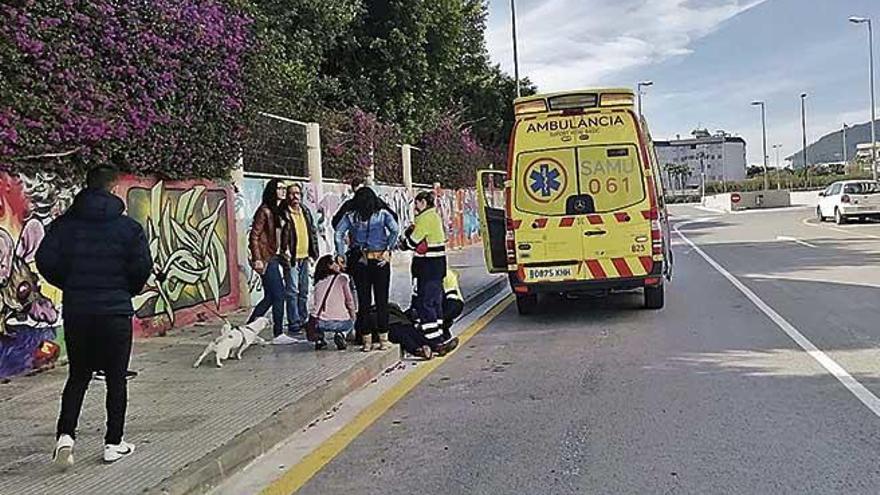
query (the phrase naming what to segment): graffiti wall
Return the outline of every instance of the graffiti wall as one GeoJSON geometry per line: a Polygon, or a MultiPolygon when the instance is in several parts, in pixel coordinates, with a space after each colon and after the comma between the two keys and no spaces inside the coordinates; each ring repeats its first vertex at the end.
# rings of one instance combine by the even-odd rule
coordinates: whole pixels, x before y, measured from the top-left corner
{"type": "Polygon", "coordinates": [[[73,186],[49,174],[39,174],[34,177],[16,177],[0,173],[0,378],[23,373],[50,365],[64,353],[62,324],[60,310],[61,293],[43,281],[37,272],[34,260],[36,251],[44,235],[46,225],[70,205],[75,191],[73,186]]]}
{"type": "Polygon", "coordinates": [[[146,336],[163,333],[174,326],[181,326],[239,308],[239,294],[237,240],[234,215],[235,195],[231,187],[205,181],[168,182],[128,177],[117,187],[117,192],[126,202],[128,215],[144,226],[154,264],[154,268],[143,293],[133,299],[136,315],[136,333],[146,336]]]}
{"type": "MultiPolygon", "coordinates": [[[[126,203],[128,214],[141,223],[146,231],[155,268],[143,293],[132,300],[136,309],[135,332],[140,336],[160,334],[175,326],[185,325],[216,312],[227,312],[239,307],[237,257],[232,188],[205,182],[165,182],[129,176],[122,178],[115,191],[126,203]]],[[[0,174],[0,379],[49,366],[64,355],[62,308],[62,293],[43,280],[36,269],[34,258],[48,224],[71,205],[77,189],[72,183],[48,174],[38,174],[33,177],[0,174]]]]}

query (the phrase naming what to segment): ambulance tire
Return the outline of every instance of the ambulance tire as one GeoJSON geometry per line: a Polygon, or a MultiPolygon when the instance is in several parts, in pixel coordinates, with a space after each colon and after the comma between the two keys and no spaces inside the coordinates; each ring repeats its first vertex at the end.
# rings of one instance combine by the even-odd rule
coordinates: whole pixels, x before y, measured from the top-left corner
{"type": "Polygon", "coordinates": [[[664,290],[664,283],[654,287],[644,287],[644,304],[646,309],[655,310],[663,309],[665,303],[664,290]]]}
{"type": "Polygon", "coordinates": [[[535,313],[537,309],[538,302],[538,298],[537,294],[531,294],[527,295],[516,295],[516,302],[518,313],[521,315],[530,315],[535,313]]]}

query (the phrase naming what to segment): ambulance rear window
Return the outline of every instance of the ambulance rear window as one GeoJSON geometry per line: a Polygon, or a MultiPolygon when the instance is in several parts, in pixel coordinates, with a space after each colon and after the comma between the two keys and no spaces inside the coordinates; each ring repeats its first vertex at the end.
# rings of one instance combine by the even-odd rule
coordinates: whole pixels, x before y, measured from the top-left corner
{"type": "Polygon", "coordinates": [[[596,213],[607,213],[634,206],[645,200],[646,196],[643,180],[643,169],[638,156],[638,149],[633,145],[625,146],[603,146],[581,147],[577,149],[579,188],[580,195],[591,195],[596,213]]]}

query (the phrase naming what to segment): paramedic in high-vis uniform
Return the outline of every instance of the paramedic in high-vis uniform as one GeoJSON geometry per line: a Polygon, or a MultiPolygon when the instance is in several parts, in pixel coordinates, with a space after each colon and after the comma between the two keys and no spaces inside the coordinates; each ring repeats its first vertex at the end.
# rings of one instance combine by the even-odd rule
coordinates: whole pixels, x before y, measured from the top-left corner
{"type": "Polygon", "coordinates": [[[435,207],[434,195],[424,190],[415,197],[415,207],[416,215],[414,224],[407,229],[403,241],[404,247],[413,251],[413,258],[411,271],[418,296],[414,302],[417,315],[417,327],[432,347],[441,345],[444,341],[443,320],[443,303],[444,297],[443,280],[447,271],[446,248],[446,238],[441,219],[435,207]]]}

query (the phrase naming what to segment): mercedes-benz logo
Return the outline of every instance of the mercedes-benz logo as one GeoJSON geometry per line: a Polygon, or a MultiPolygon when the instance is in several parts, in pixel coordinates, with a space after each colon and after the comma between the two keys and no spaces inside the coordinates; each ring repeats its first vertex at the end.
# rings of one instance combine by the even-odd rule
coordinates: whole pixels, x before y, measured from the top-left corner
{"type": "Polygon", "coordinates": [[[582,200],[577,200],[574,205],[576,211],[582,211],[586,209],[586,202],[582,200]]]}

